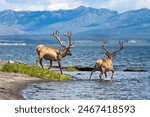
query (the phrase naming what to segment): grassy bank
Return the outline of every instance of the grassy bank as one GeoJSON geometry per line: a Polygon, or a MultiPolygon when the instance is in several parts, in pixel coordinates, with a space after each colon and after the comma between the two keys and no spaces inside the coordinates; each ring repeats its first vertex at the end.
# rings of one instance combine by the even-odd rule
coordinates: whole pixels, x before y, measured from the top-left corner
{"type": "Polygon", "coordinates": [[[31,77],[46,78],[46,79],[59,80],[66,80],[70,79],[70,76],[62,74],[52,71],[44,69],[41,68],[37,66],[33,66],[22,64],[18,64],[14,63],[16,64],[4,64],[1,69],[1,71],[6,72],[13,72],[18,73],[25,74],[31,77]]]}

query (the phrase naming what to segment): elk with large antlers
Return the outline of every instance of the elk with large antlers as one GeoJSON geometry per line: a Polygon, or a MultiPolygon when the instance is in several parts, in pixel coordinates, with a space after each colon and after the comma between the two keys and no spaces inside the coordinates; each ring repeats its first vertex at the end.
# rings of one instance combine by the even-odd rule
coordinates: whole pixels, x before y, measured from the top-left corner
{"type": "Polygon", "coordinates": [[[36,61],[37,62],[39,62],[43,69],[42,60],[43,58],[50,61],[50,67],[48,68],[49,70],[52,66],[52,62],[54,61],[57,61],[61,72],[61,74],[63,74],[62,69],[61,61],[64,57],[69,55],[70,56],[72,55],[70,49],[70,48],[74,47],[74,43],[70,42],[72,41],[72,34],[73,33],[69,32],[66,34],[63,35],[66,36],[69,40],[69,45],[67,46],[63,45],[63,44],[60,38],[60,34],[57,30],[56,32],[52,33],[52,35],[59,43],[63,48],[62,50],[59,49],[55,47],[51,47],[47,45],[43,45],[43,44],[37,46],[36,48],[37,54],[38,52],[38,57],[36,61]]]}
{"type": "Polygon", "coordinates": [[[112,73],[111,79],[113,79],[114,71],[113,65],[112,62],[113,57],[124,48],[123,42],[119,42],[120,46],[119,50],[112,52],[108,51],[108,49],[106,47],[106,41],[103,41],[102,47],[104,52],[107,56],[109,58],[104,59],[100,59],[102,58],[96,60],[96,62],[95,66],[90,75],[90,79],[93,73],[94,72],[98,70],[100,71],[100,75],[99,76],[101,80],[103,74],[105,74],[105,77],[107,77],[107,72],[111,71],[112,73]]]}

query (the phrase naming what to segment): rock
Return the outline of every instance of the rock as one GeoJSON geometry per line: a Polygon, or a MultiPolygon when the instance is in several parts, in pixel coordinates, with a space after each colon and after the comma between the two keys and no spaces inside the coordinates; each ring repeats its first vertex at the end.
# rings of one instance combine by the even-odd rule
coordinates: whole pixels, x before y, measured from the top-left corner
{"type": "Polygon", "coordinates": [[[83,75],[81,73],[77,73],[77,75],[83,75]]]}
{"type": "Polygon", "coordinates": [[[126,72],[148,72],[146,70],[142,69],[126,69],[122,71],[126,72]]]}
{"type": "Polygon", "coordinates": [[[8,60],[8,63],[11,64],[12,64],[16,62],[12,60],[8,60]]]}
{"type": "Polygon", "coordinates": [[[80,66],[76,66],[74,67],[80,71],[92,71],[93,69],[93,67],[86,67],[80,66]]]}

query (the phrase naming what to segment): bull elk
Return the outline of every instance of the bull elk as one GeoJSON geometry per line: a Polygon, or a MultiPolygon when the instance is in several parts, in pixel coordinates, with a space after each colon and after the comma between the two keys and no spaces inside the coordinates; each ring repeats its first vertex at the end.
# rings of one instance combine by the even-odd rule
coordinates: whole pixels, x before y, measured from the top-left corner
{"type": "Polygon", "coordinates": [[[64,58],[66,56],[70,56],[72,55],[70,49],[70,48],[74,47],[74,43],[70,42],[72,41],[72,34],[73,33],[69,32],[63,35],[66,36],[69,40],[69,45],[67,46],[63,45],[63,44],[60,37],[60,32],[56,31],[57,32],[53,32],[52,35],[58,42],[63,48],[62,50],[59,49],[55,47],[49,47],[51,46],[41,44],[36,47],[36,50],[38,54],[38,58],[36,60],[37,63],[38,61],[43,69],[42,61],[43,57],[45,60],[49,60],[50,61],[50,65],[48,69],[50,69],[52,67],[52,63],[53,61],[57,61],[61,72],[61,74],[63,74],[62,70],[62,66],[61,62],[62,58],[64,58]]]}
{"type": "Polygon", "coordinates": [[[101,80],[103,74],[105,74],[105,77],[107,77],[107,72],[111,71],[112,73],[111,79],[113,79],[114,71],[112,60],[114,56],[116,56],[124,47],[123,42],[121,42],[119,41],[120,48],[116,51],[112,52],[108,51],[108,49],[106,47],[106,41],[103,41],[102,47],[104,52],[107,56],[107,58],[106,59],[102,59],[102,58],[96,60],[95,66],[90,75],[90,80],[93,73],[94,72],[98,70],[100,71],[100,75],[99,76],[101,80]]]}

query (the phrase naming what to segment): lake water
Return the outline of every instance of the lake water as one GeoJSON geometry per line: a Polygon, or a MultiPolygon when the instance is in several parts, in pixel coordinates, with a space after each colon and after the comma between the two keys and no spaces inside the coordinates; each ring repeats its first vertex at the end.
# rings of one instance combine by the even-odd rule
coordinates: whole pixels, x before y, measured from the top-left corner
{"type": "MultiPolygon", "coordinates": [[[[113,60],[115,71],[114,79],[111,81],[99,81],[99,72],[95,72],[90,80],[88,79],[91,72],[64,72],[72,76],[71,80],[62,82],[58,81],[52,81],[48,83],[34,84],[30,84],[21,92],[25,99],[64,99],[150,99],[150,44],[148,43],[144,44],[140,43],[136,44],[132,43],[127,43],[127,40],[125,43],[126,46],[113,60]],[[146,72],[122,72],[126,69],[139,69],[146,70],[146,72]]],[[[101,58],[107,57],[102,53],[101,44],[99,41],[95,41],[87,40],[79,41],[79,39],[76,43],[76,47],[72,48],[72,52],[73,56],[64,58],[63,63],[64,66],[94,66],[96,59],[101,58]]],[[[35,50],[36,44],[31,43],[25,44],[20,44],[16,45],[11,44],[7,45],[7,44],[0,46],[0,58],[6,61],[10,60],[14,60],[20,62],[32,64],[36,64],[35,59],[36,61],[37,54],[35,50]]],[[[114,50],[118,49],[118,41],[108,43],[109,50],[114,50]]],[[[44,61],[44,64],[49,64],[48,61],[44,61]]],[[[111,73],[108,73],[108,78],[110,78],[111,73]]],[[[59,46],[54,43],[53,45],[59,46]]],[[[58,65],[55,62],[54,65],[58,65]]]]}

